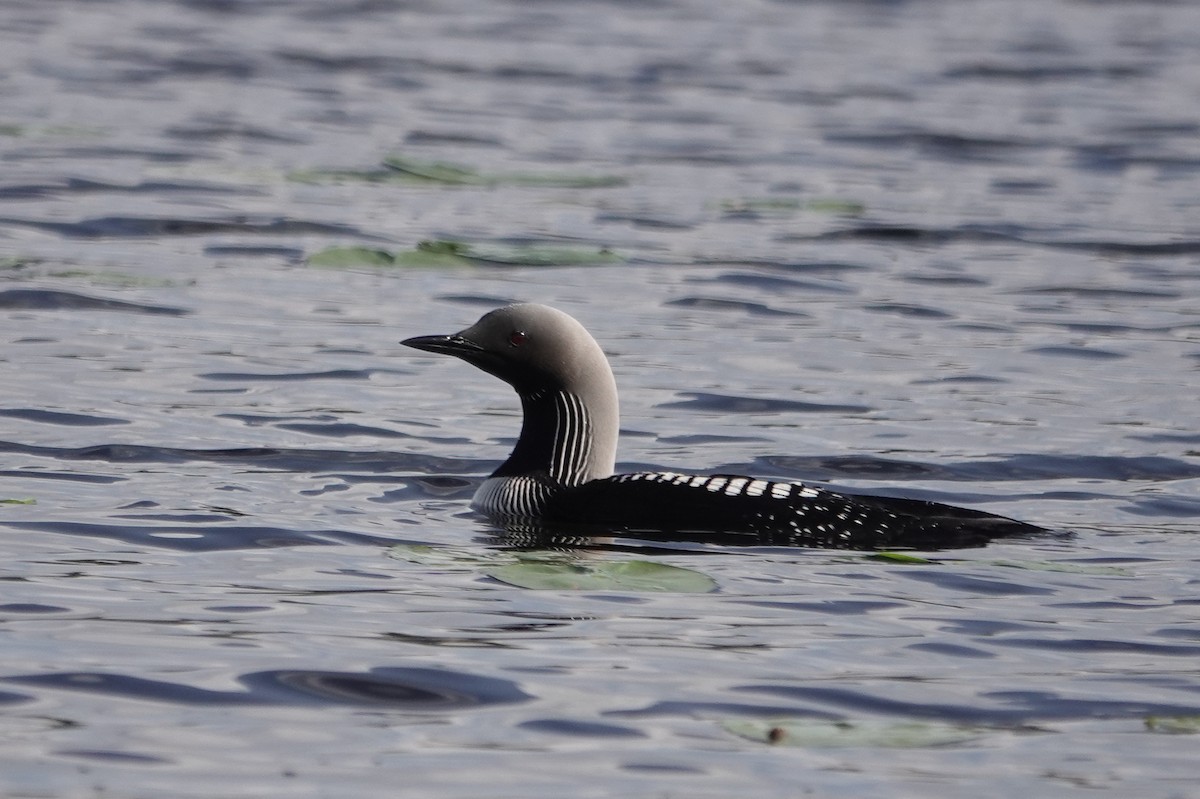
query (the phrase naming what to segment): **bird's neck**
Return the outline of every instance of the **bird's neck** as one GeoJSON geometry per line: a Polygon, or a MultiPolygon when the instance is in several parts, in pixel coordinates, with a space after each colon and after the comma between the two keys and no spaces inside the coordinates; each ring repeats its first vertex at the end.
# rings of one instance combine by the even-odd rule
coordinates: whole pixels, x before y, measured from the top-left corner
{"type": "Polygon", "coordinates": [[[571,392],[545,390],[521,395],[523,422],[520,435],[512,453],[492,476],[497,477],[511,477],[544,474],[562,485],[576,485],[613,474],[617,433],[615,398],[612,410],[591,407],[579,396],[571,392]]]}

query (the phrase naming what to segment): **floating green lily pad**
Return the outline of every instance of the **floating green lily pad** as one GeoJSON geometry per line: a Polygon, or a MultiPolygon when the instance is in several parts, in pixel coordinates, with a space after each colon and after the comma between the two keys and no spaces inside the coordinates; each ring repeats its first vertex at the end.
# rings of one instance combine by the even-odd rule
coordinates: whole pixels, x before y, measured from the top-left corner
{"type": "Polygon", "coordinates": [[[1171,734],[1200,734],[1200,716],[1170,716],[1164,717],[1152,716],[1145,719],[1146,729],[1152,732],[1171,734]]]}
{"type": "Polygon", "coordinates": [[[922,557],[901,552],[886,551],[872,552],[865,557],[868,559],[895,563],[921,565],[936,565],[940,562],[922,557]]]}
{"type": "Polygon", "coordinates": [[[471,260],[452,253],[424,249],[420,246],[412,250],[394,252],[381,249],[358,246],[326,248],[308,257],[307,261],[309,265],[323,267],[385,266],[422,267],[459,267],[473,265],[471,260]]]}
{"type": "Polygon", "coordinates": [[[647,561],[634,560],[594,562],[522,560],[488,570],[487,575],[507,584],[532,590],[569,590],[695,593],[709,593],[718,587],[712,578],[698,571],[647,561]]]}
{"type": "Polygon", "coordinates": [[[38,500],[30,498],[8,498],[6,499],[0,499],[0,505],[36,505],[38,500]]]}
{"type": "Polygon", "coordinates": [[[326,267],[380,266],[421,267],[458,267],[487,264],[513,266],[561,266],[623,263],[625,259],[605,248],[596,249],[550,246],[526,246],[474,245],[451,240],[422,241],[412,250],[393,251],[359,246],[326,248],[307,258],[308,265],[326,267]]]}
{"type": "Polygon", "coordinates": [[[750,740],[780,746],[807,748],[836,748],[859,747],[886,748],[928,748],[968,742],[981,736],[981,730],[957,725],[921,722],[855,721],[834,721],[814,719],[735,719],[722,722],[722,726],[731,733],[750,740]]]}
{"type": "Polygon", "coordinates": [[[626,178],[609,175],[588,175],[552,172],[531,172],[485,173],[466,166],[442,162],[427,162],[400,156],[389,156],[383,160],[378,168],[363,170],[309,170],[293,172],[288,176],[291,181],[311,183],[344,182],[430,184],[491,187],[502,186],[520,186],[589,189],[626,185],[626,178]]]}

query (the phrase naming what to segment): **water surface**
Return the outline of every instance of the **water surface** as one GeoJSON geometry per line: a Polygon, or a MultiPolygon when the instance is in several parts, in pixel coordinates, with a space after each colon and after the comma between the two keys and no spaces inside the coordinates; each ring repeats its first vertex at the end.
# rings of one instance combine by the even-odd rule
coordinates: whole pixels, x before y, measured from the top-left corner
{"type": "Polygon", "coordinates": [[[1200,121],[1195,74],[1200,6],[1072,2],[722,3],[111,2],[8,2],[0,12],[0,318],[6,343],[0,406],[1,631],[0,785],[5,796],[612,796],[1194,796],[1200,612],[1200,441],[1194,408],[1200,355],[1200,121]],[[711,594],[524,590],[487,576],[516,555],[465,507],[475,485],[508,453],[520,421],[508,387],[463,364],[401,348],[406,336],[454,331],[511,298],[553,303],[583,320],[609,352],[622,392],[621,466],[752,473],[975,506],[1065,533],[899,562],[828,551],[611,541],[549,556],[586,564],[635,559],[698,570],[717,583],[711,594]],[[401,265],[312,266],[308,260],[337,246],[381,251],[401,265]],[[405,266],[467,247],[480,258],[405,266]]]}

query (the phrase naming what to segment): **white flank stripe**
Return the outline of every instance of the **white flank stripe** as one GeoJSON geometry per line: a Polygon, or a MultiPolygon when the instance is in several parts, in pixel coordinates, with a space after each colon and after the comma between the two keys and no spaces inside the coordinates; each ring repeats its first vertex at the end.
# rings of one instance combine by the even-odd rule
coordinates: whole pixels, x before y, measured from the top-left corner
{"type": "Polygon", "coordinates": [[[714,477],[707,485],[707,490],[714,492],[720,492],[724,488],[728,481],[728,478],[720,477],[714,477]]]}
{"type": "Polygon", "coordinates": [[[735,496],[739,494],[744,486],[749,482],[748,478],[739,477],[730,480],[729,483],[725,489],[725,493],[730,496],[735,496]]]}
{"type": "Polygon", "coordinates": [[[783,483],[773,483],[771,486],[771,494],[773,498],[783,500],[781,499],[786,499],[791,495],[793,486],[791,484],[783,483]]]}
{"type": "Polygon", "coordinates": [[[762,496],[768,487],[768,482],[760,479],[754,479],[746,487],[745,491],[746,495],[754,497],[762,496]]]}

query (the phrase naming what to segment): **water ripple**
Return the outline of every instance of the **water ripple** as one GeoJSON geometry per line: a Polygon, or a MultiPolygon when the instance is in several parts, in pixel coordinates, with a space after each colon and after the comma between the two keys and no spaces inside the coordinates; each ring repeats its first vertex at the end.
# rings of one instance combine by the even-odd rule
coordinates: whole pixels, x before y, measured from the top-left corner
{"type": "Polygon", "coordinates": [[[88,692],[117,697],[192,705],[264,705],[273,706],[338,705],[396,709],[408,711],[439,711],[458,710],[529,701],[531,697],[506,680],[439,669],[403,667],[378,667],[364,673],[300,670],[272,670],[241,675],[239,682],[246,686],[246,691],[225,691],[199,688],[180,683],[147,679],[128,675],[87,672],[61,672],[3,677],[6,682],[43,688],[88,692]]]}

